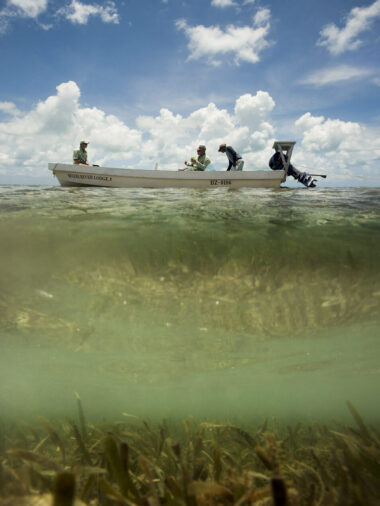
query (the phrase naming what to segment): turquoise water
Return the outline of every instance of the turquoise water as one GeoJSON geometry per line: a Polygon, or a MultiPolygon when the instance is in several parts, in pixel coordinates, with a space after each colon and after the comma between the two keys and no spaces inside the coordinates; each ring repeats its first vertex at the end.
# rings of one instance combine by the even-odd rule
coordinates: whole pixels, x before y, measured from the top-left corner
{"type": "Polygon", "coordinates": [[[10,417],[69,416],[76,410],[74,391],[79,393],[88,416],[98,419],[121,419],[125,413],[152,418],[195,416],[201,418],[248,421],[257,418],[278,417],[298,419],[346,419],[345,399],[349,399],[367,419],[379,421],[380,343],[379,339],[380,261],[380,189],[319,189],[243,190],[159,190],[1,186],[0,191],[0,411],[10,417]]]}

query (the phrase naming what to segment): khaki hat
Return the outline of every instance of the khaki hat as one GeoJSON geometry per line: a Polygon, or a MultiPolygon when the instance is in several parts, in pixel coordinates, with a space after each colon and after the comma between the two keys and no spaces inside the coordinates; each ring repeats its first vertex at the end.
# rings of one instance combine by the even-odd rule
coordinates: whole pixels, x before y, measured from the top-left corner
{"type": "Polygon", "coordinates": [[[88,141],[82,140],[80,143],[80,145],[84,144],[88,145],[90,143],[88,141]]]}
{"type": "Polygon", "coordinates": [[[226,144],[221,144],[219,147],[218,151],[220,152],[222,149],[222,148],[226,148],[226,144]]]}

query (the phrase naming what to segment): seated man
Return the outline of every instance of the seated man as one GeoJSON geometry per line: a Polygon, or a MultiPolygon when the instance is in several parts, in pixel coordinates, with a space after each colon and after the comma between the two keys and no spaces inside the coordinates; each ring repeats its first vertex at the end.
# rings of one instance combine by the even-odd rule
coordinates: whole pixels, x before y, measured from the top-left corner
{"type": "Polygon", "coordinates": [[[206,154],[206,146],[200,144],[197,149],[197,157],[192,157],[190,161],[184,161],[185,165],[191,168],[182,168],[178,170],[182,171],[204,171],[211,162],[210,158],[206,154]]]}
{"type": "MultiPolygon", "coordinates": [[[[291,163],[288,168],[287,175],[291,175],[292,177],[300,182],[307,187],[316,187],[315,180],[305,172],[298,171],[291,163]]],[[[283,169],[283,162],[279,151],[276,151],[272,156],[269,161],[269,167],[273,170],[279,170],[283,169]]],[[[287,154],[284,155],[286,162],[287,160],[287,154]]]]}
{"type": "Polygon", "coordinates": [[[87,153],[86,149],[89,142],[85,141],[81,141],[80,144],[80,149],[74,151],[73,154],[73,163],[76,164],[81,164],[90,165],[87,160],[87,153]]]}

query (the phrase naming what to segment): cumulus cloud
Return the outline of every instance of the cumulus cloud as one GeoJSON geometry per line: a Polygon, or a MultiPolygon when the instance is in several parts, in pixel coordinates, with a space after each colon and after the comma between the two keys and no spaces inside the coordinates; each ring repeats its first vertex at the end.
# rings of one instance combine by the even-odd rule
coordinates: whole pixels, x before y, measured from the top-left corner
{"type": "Polygon", "coordinates": [[[8,0],[5,7],[0,10],[0,35],[4,34],[7,30],[12,21],[18,18],[28,18],[37,19],[39,15],[43,13],[47,10],[48,0],[8,0]]]}
{"type": "Polygon", "coordinates": [[[326,119],[322,116],[318,117],[314,117],[308,112],[299,118],[296,122],[296,126],[302,130],[303,134],[303,138],[302,142],[304,147],[311,151],[335,152],[338,150],[348,148],[355,146],[362,133],[360,124],[353,122],[347,122],[336,119],[326,119]]]}
{"type": "Polygon", "coordinates": [[[320,34],[320,38],[316,44],[327,47],[328,51],[334,55],[338,55],[346,51],[351,51],[356,49],[362,44],[362,40],[358,39],[359,34],[370,29],[371,25],[376,18],[380,17],[380,0],[376,0],[374,3],[367,7],[357,7],[352,9],[347,17],[346,25],[340,29],[334,23],[330,23],[321,30],[320,34]]]}
{"type": "Polygon", "coordinates": [[[259,9],[252,21],[252,26],[238,26],[230,25],[223,29],[218,26],[211,26],[207,27],[202,25],[193,26],[189,26],[185,20],[179,20],[175,23],[178,29],[183,30],[188,40],[188,48],[190,52],[189,59],[198,59],[205,58],[210,64],[217,65],[221,64],[220,57],[225,57],[231,53],[237,65],[241,61],[245,61],[251,63],[257,63],[260,59],[260,54],[264,49],[270,45],[267,39],[270,27],[270,11],[267,9],[259,9]]]}
{"type": "MultiPolygon", "coordinates": [[[[3,118],[0,122],[0,173],[4,182],[7,175],[49,180],[50,174],[47,170],[47,162],[71,162],[72,150],[77,148],[81,139],[86,138],[90,141],[89,152],[90,161],[108,167],[132,167],[152,169],[156,161],[161,169],[177,170],[188,157],[194,155],[197,144],[206,144],[208,153],[213,162],[211,168],[220,170],[226,168],[226,156],[218,152],[219,143],[225,142],[234,147],[246,160],[246,168],[266,170],[276,135],[271,115],[275,108],[275,102],[268,92],[259,91],[255,94],[244,94],[237,98],[232,111],[219,107],[212,102],[184,116],[163,107],[156,116],[139,116],[133,126],[127,125],[115,115],[109,114],[98,108],[82,106],[80,89],[74,81],[68,81],[57,86],[56,93],[41,101],[28,112],[22,112],[11,102],[0,102],[0,110],[3,118]]],[[[357,174],[358,169],[374,174],[376,161],[380,148],[380,136],[377,132],[357,123],[315,116],[308,112],[299,117],[288,137],[298,141],[293,161],[295,165],[327,169],[330,182],[334,174],[357,174]]]]}
{"type": "MultiPolygon", "coordinates": [[[[94,3],[85,4],[77,0],[71,0],[71,3],[67,3],[55,12],[53,16],[61,16],[73,23],[82,25],[86,24],[91,16],[97,16],[105,23],[110,23],[119,24],[119,16],[118,11],[114,2],[110,0],[101,5],[94,3]]],[[[6,7],[0,11],[0,35],[5,34],[11,23],[19,18],[32,18],[36,20],[41,28],[45,30],[52,28],[52,24],[41,23],[37,18],[43,14],[48,19],[52,19],[47,10],[49,0],[7,0],[6,7]]]]}
{"type": "Polygon", "coordinates": [[[215,168],[224,168],[226,157],[216,151],[220,143],[227,142],[239,150],[259,168],[260,160],[266,165],[273,139],[274,129],[270,122],[270,114],[274,106],[273,100],[268,93],[260,91],[255,95],[245,94],[238,98],[233,112],[229,112],[213,103],[195,110],[185,117],[163,108],[157,116],[139,116],[132,128],[113,115],[109,115],[97,108],[82,107],[80,103],[80,89],[74,81],[58,85],[55,94],[38,103],[31,111],[22,114],[11,102],[1,103],[1,110],[8,113],[16,113],[7,120],[0,121],[0,170],[21,174],[29,173],[39,177],[45,177],[47,161],[71,162],[72,150],[77,147],[82,137],[90,140],[89,152],[92,162],[107,166],[127,166],[131,164],[135,167],[152,168],[157,160],[161,168],[176,170],[190,155],[194,155],[197,144],[206,144],[215,168]]]}
{"type": "Polygon", "coordinates": [[[212,0],[211,5],[215,7],[220,7],[222,8],[227,7],[234,6],[237,4],[232,0],[212,0]]]}
{"type": "Polygon", "coordinates": [[[70,81],[57,86],[57,93],[38,103],[36,107],[28,112],[0,123],[0,151],[3,155],[0,161],[0,169],[7,170],[11,169],[13,173],[25,174],[26,172],[39,177],[45,175],[47,162],[57,160],[71,162],[71,150],[77,147],[81,138],[89,137],[94,144],[93,154],[99,161],[127,160],[138,153],[141,141],[141,133],[127,126],[115,116],[106,114],[97,108],[84,108],[80,106],[80,90],[75,82],[70,81]]]}
{"type": "MultiPolygon", "coordinates": [[[[212,0],[211,3],[212,6],[217,7],[225,8],[226,7],[238,6],[239,4],[233,0],[212,0]]],[[[253,4],[256,1],[254,0],[244,0],[242,4],[243,5],[253,4]]]]}
{"type": "Polygon", "coordinates": [[[197,144],[206,144],[208,152],[213,161],[212,167],[222,169],[225,164],[225,156],[217,152],[218,146],[223,142],[233,145],[256,168],[265,168],[270,154],[270,148],[273,143],[274,129],[270,121],[270,115],[275,103],[267,92],[259,91],[255,95],[247,94],[243,95],[236,100],[233,113],[217,107],[213,102],[204,107],[196,110],[186,117],[175,115],[167,109],[162,109],[157,117],[147,116],[137,118],[137,127],[142,133],[145,140],[142,147],[142,153],[145,158],[153,160],[155,156],[165,168],[176,169],[189,155],[194,153],[197,144]]]}
{"type": "Polygon", "coordinates": [[[21,113],[20,112],[14,103],[10,102],[0,102],[0,111],[4,113],[5,114],[13,116],[17,116],[21,113]]]}
{"type": "Polygon", "coordinates": [[[261,124],[266,119],[275,106],[275,103],[269,93],[264,91],[259,90],[255,96],[248,94],[244,94],[237,99],[234,110],[236,118],[238,119],[239,123],[249,126],[251,130],[259,129],[261,124]]]}
{"type": "Polygon", "coordinates": [[[375,168],[378,164],[380,156],[380,147],[379,132],[356,122],[327,118],[323,116],[314,116],[307,112],[296,121],[295,125],[302,140],[296,151],[294,163],[305,167],[321,169],[327,172],[329,176],[329,182],[333,183],[335,178],[339,184],[344,184],[344,179],[350,180],[360,184],[363,179],[368,185],[372,179],[378,179],[375,168]]]}
{"type": "Polygon", "coordinates": [[[374,75],[375,71],[374,69],[344,65],[339,65],[333,67],[320,69],[312,73],[300,81],[303,84],[308,84],[316,86],[321,86],[338,83],[350,80],[367,78],[374,75]]]}
{"type": "Polygon", "coordinates": [[[65,6],[57,11],[57,14],[63,16],[68,20],[74,23],[81,24],[87,24],[88,20],[90,16],[99,16],[104,23],[112,23],[119,24],[119,16],[114,1],[108,1],[104,6],[97,4],[85,4],[77,0],[72,0],[70,5],[65,6]]]}
{"type": "Polygon", "coordinates": [[[245,94],[239,97],[236,101],[234,110],[236,123],[247,128],[248,135],[242,139],[245,144],[246,148],[248,147],[250,151],[258,151],[263,150],[267,152],[268,145],[274,137],[274,128],[269,120],[271,112],[276,105],[269,93],[262,91],[258,91],[254,97],[250,94],[245,94]]]}
{"type": "Polygon", "coordinates": [[[48,0],[8,0],[8,7],[14,7],[18,8],[21,14],[27,17],[35,18],[47,9],[48,0]]]}

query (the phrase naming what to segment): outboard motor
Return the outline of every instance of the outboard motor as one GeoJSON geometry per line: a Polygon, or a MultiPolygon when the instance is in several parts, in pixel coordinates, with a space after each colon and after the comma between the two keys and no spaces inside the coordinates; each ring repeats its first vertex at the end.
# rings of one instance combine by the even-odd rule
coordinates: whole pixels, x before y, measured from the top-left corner
{"type": "Polygon", "coordinates": [[[291,176],[307,187],[315,187],[315,179],[311,176],[309,176],[306,172],[302,172],[296,169],[290,162],[294,145],[296,144],[293,140],[292,142],[286,141],[275,141],[273,145],[273,149],[275,149],[275,153],[272,156],[269,161],[269,167],[273,170],[285,170],[284,182],[287,176],[291,176]]]}

